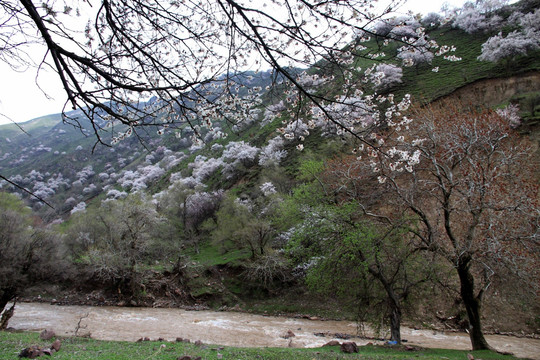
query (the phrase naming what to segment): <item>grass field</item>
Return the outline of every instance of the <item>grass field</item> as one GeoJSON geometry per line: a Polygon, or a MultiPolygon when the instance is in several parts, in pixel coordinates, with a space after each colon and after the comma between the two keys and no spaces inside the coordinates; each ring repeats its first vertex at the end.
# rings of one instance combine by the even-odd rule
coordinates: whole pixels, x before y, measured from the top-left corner
{"type": "MultiPolygon", "coordinates": [[[[121,360],[166,359],[173,360],[187,355],[194,359],[198,357],[205,359],[251,359],[270,360],[297,359],[301,360],[326,359],[383,359],[456,360],[468,360],[467,354],[472,354],[474,358],[486,360],[494,359],[516,359],[512,356],[499,354],[489,351],[478,351],[474,352],[438,349],[418,349],[414,351],[408,351],[403,348],[397,348],[374,346],[362,346],[358,354],[347,354],[341,353],[339,347],[330,347],[307,349],[277,348],[243,348],[223,347],[208,345],[197,346],[189,343],[174,343],[150,341],[137,343],[127,342],[101,341],[84,338],[61,338],[62,346],[59,352],[53,354],[49,359],[62,360],[90,360],[121,360]]],[[[0,360],[15,360],[22,349],[35,345],[42,347],[49,347],[52,341],[41,341],[37,333],[25,332],[0,332],[0,360]]]]}

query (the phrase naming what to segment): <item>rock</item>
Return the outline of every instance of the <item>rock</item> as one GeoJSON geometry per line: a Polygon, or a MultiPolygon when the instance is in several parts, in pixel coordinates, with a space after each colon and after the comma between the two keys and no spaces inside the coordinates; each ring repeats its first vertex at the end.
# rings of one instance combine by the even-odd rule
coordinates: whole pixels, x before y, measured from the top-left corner
{"type": "Polygon", "coordinates": [[[197,340],[193,343],[197,346],[202,346],[203,345],[202,341],[198,340],[197,340]]]}
{"type": "Polygon", "coordinates": [[[28,358],[30,353],[31,348],[26,348],[22,350],[21,351],[18,356],[20,358],[28,358]]]}
{"type": "Polygon", "coordinates": [[[39,347],[34,345],[34,346],[27,348],[24,349],[19,353],[18,357],[21,358],[28,358],[33,359],[40,356],[41,354],[42,353],[40,348],[39,347]]]}
{"type": "Polygon", "coordinates": [[[55,352],[50,349],[46,348],[45,349],[41,349],[40,352],[40,356],[43,355],[51,356],[51,355],[55,352]]]}
{"type": "Polygon", "coordinates": [[[297,336],[290,330],[288,330],[282,337],[282,338],[287,339],[297,336]]]}
{"type": "Polygon", "coordinates": [[[52,349],[56,352],[58,352],[59,351],[61,347],[61,343],[58,339],[54,341],[51,345],[51,349],[52,349]]]}
{"type": "Polygon", "coordinates": [[[345,342],[341,344],[340,348],[342,352],[347,353],[358,353],[358,348],[356,343],[354,342],[345,342]]]}
{"type": "Polygon", "coordinates": [[[54,331],[49,329],[45,329],[47,330],[43,330],[40,334],[40,338],[43,340],[51,340],[56,335],[54,331]]]}
{"type": "Polygon", "coordinates": [[[164,340],[164,338],[163,337],[159,337],[158,340],[159,342],[163,342],[164,340]]]}
{"type": "Polygon", "coordinates": [[[352,336],[348,334],[341,333],[338,333],[334,334],[335,337],[341,339],[350,339],[352,336]]]}
{"type": "Polygon", "coordinates": [[[193,360],[193,358],[192,357],[188,355],[183,355],[185,356],[178,357],[177,360],[193,360]]]}
{"type": "Polygon", "coordinates": [[[472,354],[468,353],[467,356],[468,360],[474,360],[474,356],[472,354]]]}
{"type": "Polygon", "coordinates": [[[341,345],[339,341],[335,340],[332,340],[323,345],[323,347],[328,346],[339,346],[341,345]]]}

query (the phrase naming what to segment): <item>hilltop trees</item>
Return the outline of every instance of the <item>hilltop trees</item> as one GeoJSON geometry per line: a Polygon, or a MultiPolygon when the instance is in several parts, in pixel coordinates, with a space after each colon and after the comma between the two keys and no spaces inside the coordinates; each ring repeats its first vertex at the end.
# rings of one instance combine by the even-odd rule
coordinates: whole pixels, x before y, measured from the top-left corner
{"type": "Polygon", "coordinates": [[[510,61],[518,56],[527,54],[527,52],[540,49],[540,25],[538,25],[540,21],[540,10],[536,9],[535,11],[525,14],[518,12],[512,14],[508,21],[510,26],[516,26],[519,28],[505,35],[501,32],[489,38],[482,46],[482,51],[478,59],[483,61],[498,62],[502,60],[510,61]]]}
{"type": "Polygon", "coordinates": [[[417,248],[435,252],[454,267],[459,278],[461,298],[468,314],[473,349],[485,349],[489,347],[483,335],[481,316],[482,300],[487,291],[504,277],[511,277],[515,283],[520,279],[527,286],[521,287],[535,293],[538,276],[538,195],[536,182],[528,176],[533,175],[530,149],[524,139],[520,139],[507,122],[493,111],[474,111],[461,104],[445,103],[409,114],[414,117],[406,126],[391,124],[389,136],[380,141],[379,151],[368,149],[362,152],[362,157],[347,163],[340,183],[335,185],[338,189],[352,193],[364,205],[366,214],[393,224],[402,220],[405,214],[410,220],[409,228],[417,248]],[[379,203],[364,189],[358,187],[359,181],[369,173],[376,177],[386,203],[379,203]],[[359,179],[346,174],[361,174],[359,179]]]}

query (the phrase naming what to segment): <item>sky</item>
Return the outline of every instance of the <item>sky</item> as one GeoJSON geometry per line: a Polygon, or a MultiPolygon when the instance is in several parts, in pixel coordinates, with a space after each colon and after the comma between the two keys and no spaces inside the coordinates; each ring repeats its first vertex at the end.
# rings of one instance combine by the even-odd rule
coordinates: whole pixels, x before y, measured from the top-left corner
{"type": "MultiPolygon", "coordinates": [[[[24,71],[15,72],[4,62],[0,61],[0,124],[11,123],[10,119],[16,122],[22,122],[30,120],[37,117],[61,112],[67,97],[61,86],[60,81],[56,75],[50,71],[41,70],[37,76],[36,69],[31,68],[24,71]]],[[[448,3],[453,6],[461,7],[465,0],[408,0],[400,10],[401,13],[411,9],[414,13],[421,13],[426,14],[430,12],[438,12],[444,3],[448,3]]],[[[36,52],[37,57],[43,56],[43,52],[36,52]]]]}

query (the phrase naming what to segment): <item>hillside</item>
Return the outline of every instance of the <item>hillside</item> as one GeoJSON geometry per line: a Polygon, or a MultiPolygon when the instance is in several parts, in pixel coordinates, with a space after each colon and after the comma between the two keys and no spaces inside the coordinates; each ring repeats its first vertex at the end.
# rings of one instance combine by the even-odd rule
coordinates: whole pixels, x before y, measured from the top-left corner
{"type": "MultiPolygon", "coordinates": [[[[80,129],[63,123],[61,115],[48,115],[20,124],[25,133],[13,125],[0,125],[0,174],[33,193],[38,199],[3,181],[2,190],[16,194],[33,210],[24,226],[45,229],[47,236],[35,231],[53,243],[54,252],[60,252],[62,272],[25,289],[27,299],[53,299],[57,302],[144,306],[175,306],[229,308],[278,313],[297,313],[336,318],[353,318],[382,322],[387,320],[389,310],[384,288],[375,280],[386,275],[387,267],[370,281],[360,282],[375,272],[353,275],[363,267],[354,262],[355,249],[377,249],[363,258],[387,265],[399,264],[394,277],[400,291],[403,280],[421,285],[403,296],[403,313],[409,322],[439,322],[435,327],[468,327],[468,321],[453,264],[443,261],[444,255],[417,255],[426,245],[407,253],[411,244],[403,240],[415,237],[427,217],[415,208],[408,212],[384,191],[384,180],[355,162],[362,158],[350,152],[365,146],[332,125],[312,126],[318,115],[291,94],[284,81],[269,72],[248,75],[235,95],[257,94],[260,104],[254,102],[242,121],[232,122],[225,116],[214,121],[213,128],[196,128],[183,123],[176,128],[140,127],[138,131],[119,126],[114,130],[125,133],[120,142],[106,129],[99,133],[110,146],[98,143],[91,126],[80,117],[80,129]],[[400,225],[388,230],[382,218],[389,219],[403,210],[400,225]],[[324,263],[338,253],[343,258],[336,264],[324,263]],[[369,219],[370,210],[381,212],[377,220],[369,219]],[[388,242],[369,242],[381,238],[388,242]]],[[[509,20],[513,11],[531,2],[523,2],[498,10],[499,26],[472,32],[447,24],[430,25],[427,34],[440,44],[448,45],[449,60],[437,55],[396,70],[404,58],[396,45],[390,45],[381,58],[394,66],[382,78],[400,73],[398,81],[365,83],[365,94],[380,105],[382,115],[410,93],[414,111],[430,104],[444,104],[449,100],[459,101],[462,108],[512,110],[512,133],[523,140],[529,138],[538,151],[540,108],[540,49],[494,62],[478,60],[484,43],[501,31],[507,34],[518,26],[509,20]]],[[[484,313],[488,330],[539,332],[537,293],[504,297],[514,291],[513,282],[498,273],[493,281],[498,290],[486,286],[491,297],[484,313]],[[510,316],[497,318],[498,311],[504,311],[510,316]]],[[[308,91],[303,96],[335,97],[350,79],[338,76],[340,69],[330,62],[322,61],[309,69],[291,69],[308,91]],[[328,82],[320,80],[334,73],[336,81],[328,82]]],[[[368,68],[376,72],[381,59],[372,55],[380,51],[383,36],[374,36],[364,43],[367,55],[352,60],[351,81],[360,82],[368,68]]],[[[340,119],[367,117],[346,103],[325,109],[340,119]]],[[[373,137],[362,141],[373,148],[383,133],[393,135],[388,121],[373,130],[373,137]]],[[[472,202],[461,199],[444,210],[461,208],[472,202]]],[[[422,206],[440,198],[424,199],[429,190],[419,195],[422,206]]],[[[512,248],[505,252],[527,256],[527,250],[512,248]]],[[[474,267],[474,276],[489,278],[487,272],[474,267]]],[[[436,231],[443,232],[442,220],[436,219],[436,231]]],[[[449,130],[453,116],[443,114],[449,130]]],[[[491,230],[487,225],[477,231],[485,234],[491,230]]],[[[395,137],[396,144],[403,146],[403,137],[395,137]]],[[[488,249],[478,256],[493,256],[488,249]]],[[[470,215],[447,216],[452,220],[470,215]]],[[[460,175],[476,172],[466,168],[460,175]]],[[[393,184],[403,184],[410,180],[397,180],[393,184]]],[[[538,176],[533,163],[531,174],[538,176]]],[[[17,201],[6,197],[8,205],[17,201]]],[[[534,186],[523,188],[535,192],[534,186]]]]}

